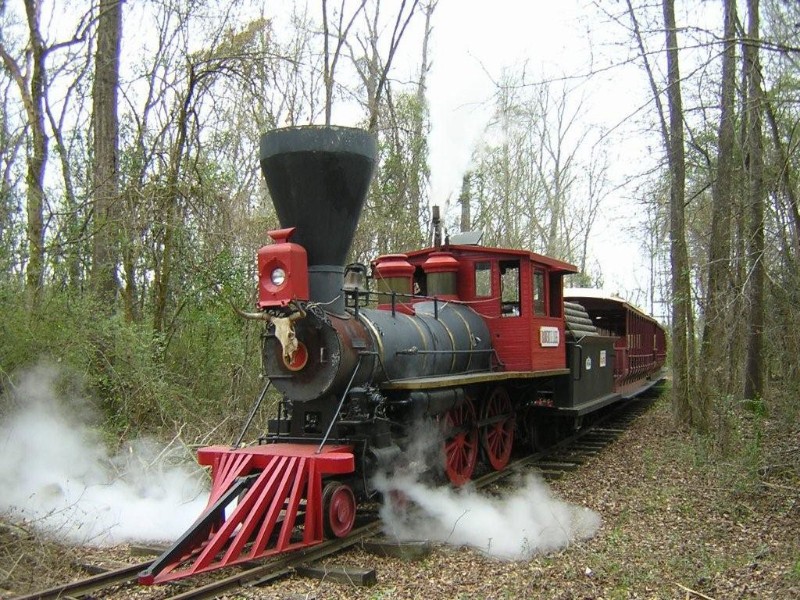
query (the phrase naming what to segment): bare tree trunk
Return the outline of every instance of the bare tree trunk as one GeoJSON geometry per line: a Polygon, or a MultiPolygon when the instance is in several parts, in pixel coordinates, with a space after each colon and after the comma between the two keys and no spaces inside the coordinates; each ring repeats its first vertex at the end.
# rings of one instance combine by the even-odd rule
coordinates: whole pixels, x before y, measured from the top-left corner
{"type": "Polygon", "coordinates": [[[92,260],[92,278],[93,286],[100,299],[109,307],[113,304],[118,286],[116,271],[119,253],[117,244],[119,204],[118,133],[117,94],[119,79],[120,41],[122,21],[121,0],[101,0],[98,28],[94,87],[93,92],[94,158],[94,230],[92,260]]]}
{"type": "Polygon", "coordinates": [[[780,190],[785,199],[791,219],[792,235],[792,245],[795,257],[800,258],[800,206],[794,182],[794,174],[790,154],[781,138],[777,121],[772,105],[767,98],[762,96],[765,114],[769,123],[773,145],[779,161],[780,177],[780,190]]]}
{"type": "Polygon", "coordinates": [[[731,319],[728,305],[732,300],[729,266],[731,238],[731,207],[735,204],[733,196],[735,121],[734,105],[735,101],[736,47],[735,34],[736,12],[735,0],[724,0],[724,27],[725,47],[722,58],[721,105],[718,141],[717,170],[712,196],[712,216],[708,263],[708,277],[701,351],[702,372],[697,417],[700,429],[708,428],[714,394],[727,390],[730,377],[726,358],[729,348],[728,339],[731,319]]]}
{"type": "Polygon", "coordinates": [[[692,404],[693,379],[691,365],[692,358],[691,325],[691,294],[688,255],[685,237],[685,159],[682,98],[681,92],[677,33],[675,21],[674,0],[663,0],[663,9],[666,34],[668,77],[667,95],[669,111],[668,159],[670,170],[670,250],[672,273],[671,277],[673,301],[672,308],[673,411],[678,422],[695,425],[692,404]]]}
{"type": "Polygon", "coordinates": [[[359,6],[354,12],[346,26],[344,24],[345,1],[342,0],[339,12],[339,20],[336,33],[337,39],[335,49],[331,56],[329,39],[330,35],[327,10],[327,0],[322,0],[323,38],[323,53],[324,65],[323,76],[325,88],[325,124],[330,126],[331,122],[333,99],[333,90],[335,79],[335,69],[348,33],[356,18],[366,4],[366,0],[362,0],[359,6]]]}
{"type": "Polygon", "coordinates": [[[45,131],[44,97],[45,65],[45,47],[40,31],[40,3],[35,0],[26,0],[25,5],[29,28],[33,59],[33,69],[30,85],[30,95],[29,122],[32,128],[32,138],[31,153],[28,164],[27,185],[27,204],[29,259],[27,271],[27,284],[30,308],[38,307],[43,283],[44,261],[44,226],[43,222],[44,178],[46,164],[48,140],[45,131]]]}
{"type": "Polygon", "coordinates": [[[420,73],[416,91],[416,118],[413,123],[413,133],[412,164],[410,165],[409,178],[410,213],[418,219],[423,217],[423,194],[429,179],[429,171],[427,167],[427,125],[428,121],[427,98],[427,76],[431,66],[429,52],[429,46],[432,29],[431,19],[439,0],[435,0],[422,7],[425,18],[424,36],[422,46],[420,73]]]}
{"type": "Polygon", "coordinates": [[[172,276],[175,247],[175,234],[180,223],[178,222],[179,184],[181,176],[181,164],[184,157],[184,151],[189,139],[189,119],[194,98],[195,89],[198,83],[198,74],[190,63],[187,89],[180,107],[176,125],[177,129],[177,138],[171,152],[169,172],[167,179],[164,202],[166,203],[164,218],[164,230],[161,256],[154,270],[154,302],[153,331],[160,334],[164,332],[172,283],[172,276]]]}
{"type": "Polygon", "coordinates": [[[471,225],[471,216],[470,205],[472,196],[471,189],[471,172],[464,173],[462,180],[462,186],[458,201],[461,205],[460,230],[463,232],[470,231],[471,225]]]}
{"type": "Polygon", "coordinates": [[[667,94],[669,113],[669,123],[668,127],[661,98],[642,38],[637,18],[630,0],[626,1],[639,51],[646,70],[659,116],[661,130],[668,158],[670,181],[669,220],[672,306],[671,311],[671,355],[673,376],[672,397],[673,416],[678,424],[692,425],[692,414],[693,370],[691,364],[693,358],[691,294],[688,254],[685,236],[685,159],[682,99],[681,92],[677,34],[675,22],[674,0],[663,0],[662,4],[667,46],[668,80],[667,94]]]}
{"type": "Polygon", "coordinates": [[[28,307],[31,311],[39,305],[43,282],[44,264],[44,224],[43,215],[44,193],[44,177],[46,162],[48,140],[45,131],[45,114],[44,107],[45,85],[45,62],[46,50],[40,31],[40,3],[35,0],[25,0],[32,68],[30,79],[26,80],[18,63],[8,52],[4,44],[0,40],[0,58],[18,87],[26,113],[27,121],[31,131],[26,178],[27,192],[27,225],[28,263],[26,269],[26,287],[28,307]]]}
{"type": "Polygon", "coordinates": [[[766,199],[763,170],[763,142],[762,125],[763,97],[758,45],[759,35],[759,0],[748,0],[748,39],[745,46],[744,53],[748,84],[746,159],[748,168],[750,216],[748,243],[748,262],[751,272],[748,285],[749,323],[744,386],[744,397],[748,399],[762,398],[764,394],[763,369],[764,289],[765,278],[764,267],[764,204],[766,199]]]}

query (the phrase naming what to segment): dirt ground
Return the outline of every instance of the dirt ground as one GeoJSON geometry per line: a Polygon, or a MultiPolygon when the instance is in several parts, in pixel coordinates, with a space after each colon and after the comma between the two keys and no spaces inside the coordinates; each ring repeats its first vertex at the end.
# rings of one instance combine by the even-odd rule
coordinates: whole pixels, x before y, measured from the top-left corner
{"type": "MultiPolygon", "coordinates": [[[[292,576],[265,588],[241,591],[237,598],[315,599],[496,598],[611,599],[620,598],[711,599],[750,598],[800,598],[800,425],[795,426],[793,434],[775,438],[768,417],[759,426],[760,435],[753,435],[746,416],[730,443],[740,445],[733,458],[720,461],[702,450],[703,444],[672,427],[666,394],[620,438],[580,468],[549,484],[555,493],[566,501],[590,508],[602,516],[602,526],[592,539],[575,543],[558,552],[540,555],[524,562],[499,562],[470,549],[437,545],[429,555],[416,561],[380,558],[358,549],[330,562],[376,569],[377,583],[372,588],[292,576]]],[[[142,561],[141,557],[132,558],[126,547],[101,550],[63,547],[41,539],[24,527],[0,522],[0,597],[7,598],[76,576],[74,561],[142,561]]]]}

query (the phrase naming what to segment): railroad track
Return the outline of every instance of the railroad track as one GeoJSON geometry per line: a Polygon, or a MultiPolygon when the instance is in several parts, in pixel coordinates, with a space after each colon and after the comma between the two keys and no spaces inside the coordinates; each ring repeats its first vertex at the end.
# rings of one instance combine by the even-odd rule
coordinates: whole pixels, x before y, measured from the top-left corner
{"type": "MultiPolygon", "coordinates": [[[[492,471],[474,479],[475,488],[484,488],[512,475],[536,468],[547,478],[554,478],[576,469],[584,462],[604,449],[628,428],[633,421],[649,409],[655,396],[631,400],[616,405],[615,409],[588,426],[545,451],[531,454],[513,461],[502,471],[492,471]]],[[[201,585],[171,595],[171,588],[187,586],[187,579],[159,589],[167,594],[158,596],[163,600],[197,600],[216,597],[239,588],[264,585],[294,572],[301,566],[316,562],[349,548],[379,533],[381,529],[381,521],[375,516],[367,516],[367,522],[355,528],[347,538],[327,540],[318,545],[282,556],[264,560],[262,564],[244,569],[233,567],[234,573],[201,585]]],[[[140,572],[151,566],[149,561],[112,570],[80,580],[19,597],[13,600],[42,600],[86,597],[115,586],[132,585],[140,572]]]]}
{"type": "Polygon", "coordinates": [[[16,597],[15,600],[28,600],[83,597],[112,586],[126,583],[134,580],[139,572],[149,566],[150,562],[146,562],[138,564],[131,565],[101,573],[84,579],[69,583],[63,584],[44,590],[27,595],[16,597]]]}
{"type": "MultiPolygon", "coordinates": [[[[214,598],[230,590],[245,586],[263,585],[291,573],[299,566],[317,561],[346,549],[379,532],[381,524],[376,518],[359,527],[355,528],[347,538],[328,540],[311,548],[304,549],[273,559],[267,559],[264,564],[238,571],[220,579],[165,597],[173,600],[198,600],[206,598],[214,598]]],[[[149,561],[115,569],[73,582],[64,584],[23,596],[15,597],[14,600],[42,600],[86,597],[115,586],[130,584],[135,582],[139,573],[151,565],[149,561]]],[[[186,580],[165,587],[183,587],[186,580]]]]}

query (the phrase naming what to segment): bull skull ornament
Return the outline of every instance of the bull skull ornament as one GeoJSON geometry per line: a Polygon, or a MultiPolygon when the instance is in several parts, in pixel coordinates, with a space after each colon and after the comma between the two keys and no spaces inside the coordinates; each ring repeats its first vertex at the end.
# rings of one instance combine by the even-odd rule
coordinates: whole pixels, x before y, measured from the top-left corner
{"type": "Polygon", "coordinates": [[[287,365],[292,363],[299,346],[294,327],[294,322],[306,316],[306,311],[300,306],[292,302],[290,306],[295,310],[287,317],[281,317],[273,316],[266,312],[253,313],[245,312],[232,305],[237,314],[243,318],[253,320],[261,320],[274,325],[275,335],[281,344],[283,357],[287,365]]]}

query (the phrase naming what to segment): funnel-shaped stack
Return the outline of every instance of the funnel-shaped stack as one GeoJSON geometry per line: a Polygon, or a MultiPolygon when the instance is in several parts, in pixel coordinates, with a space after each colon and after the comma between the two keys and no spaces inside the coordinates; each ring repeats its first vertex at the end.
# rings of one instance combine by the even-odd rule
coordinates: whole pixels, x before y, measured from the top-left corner
{"type": "Polygon", "coordinates": [[[338,127],[308,126],[274,130],[261,136],[260,163],[282,228],[297,227],[291,241],[305,247],[308,257],[310,293],[312,301],[324,303],[335,302],[329,308],[341,313],[344,304],[334,301],[340,296],[344,267],[368,189],[377,155],[376,140],[368,132],[357,129],[338,127]]]}

